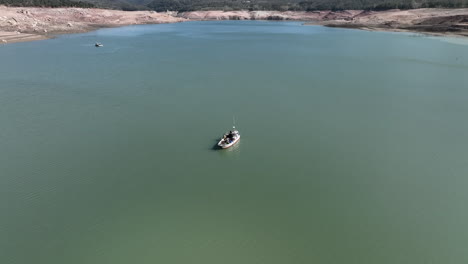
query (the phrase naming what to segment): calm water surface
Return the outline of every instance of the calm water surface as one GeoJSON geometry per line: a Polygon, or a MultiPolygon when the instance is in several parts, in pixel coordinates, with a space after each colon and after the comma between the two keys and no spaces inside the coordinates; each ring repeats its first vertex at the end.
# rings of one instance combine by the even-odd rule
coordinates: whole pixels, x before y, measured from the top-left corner
{"type": "Polygon", "coordinates": [[[135,26],[100,30],[86,34],[66,35],[51,40],[0,46],[0,264],[164,263],[237,264],[241,263],[290,264],[328,263],[367,264],[468,264],[468,47],[463,40],[417,37],[407,34],[369,32],[308,26],[297,23],[254,22],[196,22],[176,24],[135,26]],[[231,127],[233,114],[243,138],[235,148],[225,151],[213,150],[217,138],[231,127]],[[96,41],[104,43],[104,48],[94,48],[96,41]]]}

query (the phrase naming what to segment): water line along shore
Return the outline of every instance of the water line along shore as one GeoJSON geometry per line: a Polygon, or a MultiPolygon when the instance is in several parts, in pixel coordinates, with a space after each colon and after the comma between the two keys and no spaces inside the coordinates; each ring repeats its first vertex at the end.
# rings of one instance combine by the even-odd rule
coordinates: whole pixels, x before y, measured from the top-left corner
{"type": "Polygon", "coordinates": [[[305,24],[315,24],[334,27],[354,28],[367,30],[404,31],[417,32],[440,35],[447,35],[468,36],[468,9],[423,9],[376,11],[351,10],[337,11],[315,11],[311,12],[297,11],[197,11],[180,13],[174,12],[159,13],[152,11],[126,11],[88,8],[47,8],[25,7],[12,7],[0,6],[0,43],[7,43],[38,40],[52,37],[58,34],[86,32],[104,27],[114,27],[127,25],[142,24],[174,23],[187,21],[210,20],[276,20],[309,21],[305,24]]]}

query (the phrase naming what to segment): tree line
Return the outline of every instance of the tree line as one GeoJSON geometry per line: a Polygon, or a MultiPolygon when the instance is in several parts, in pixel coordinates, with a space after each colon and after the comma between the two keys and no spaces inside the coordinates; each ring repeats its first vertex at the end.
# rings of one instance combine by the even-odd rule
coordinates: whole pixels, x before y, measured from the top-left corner
{"type": "Polygon", "coordinates": [[[177,11],[181,12],[188,11],[211,10],[223,10],[227,11],[236,10],[248,10],[252,11],[257,10],[294,11],[310,11],[331,10],[335,11],[342,10],[374,10],[379,11],[383,10],[396,9],[434,8],[461,8],[468,7],[468,0],[295,0],[273,0],[269,1],[263,0],[154,0],[147,5],[150,9],[160,12],[167,11],[177,11]]]}
{"type": "Polygon", "coordinates": [[[12,6],[23,7],[73,7],[90,8],[95,6],[91,3],[82,1],[60,0],[0,0],[0,5],[12,6]]]}

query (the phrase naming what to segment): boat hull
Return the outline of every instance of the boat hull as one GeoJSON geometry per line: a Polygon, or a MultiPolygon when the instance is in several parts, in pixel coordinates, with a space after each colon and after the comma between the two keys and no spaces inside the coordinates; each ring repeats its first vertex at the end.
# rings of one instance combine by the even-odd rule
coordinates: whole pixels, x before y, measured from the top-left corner
{"type": "Polygon", "coordinates": [[[226,149],[231,147],[238,143],[240,139],[240,134],[239,136],[235,138],[232,142],[228,144],[224,143],[224,140],[223,139],[219,141],[218,146],[222,148],[222,149],[226,149]]]}

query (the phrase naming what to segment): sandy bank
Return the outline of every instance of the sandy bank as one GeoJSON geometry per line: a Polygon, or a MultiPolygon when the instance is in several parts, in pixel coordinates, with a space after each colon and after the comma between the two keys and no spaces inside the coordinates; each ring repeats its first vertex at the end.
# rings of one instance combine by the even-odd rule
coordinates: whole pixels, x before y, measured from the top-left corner
{"type": "Polygon", "coordinates": [[[343,17],[354,16],[362,12],[359,10],[350,10],[341,12],[323,11],[308,12],[302,11],[287,11],[283,12],[277,11],[230,11],[226,12],[222,11],[198,11],[179,13],[178,16],[191,20],[285,20],[308,21],[320,21],[330,19],[335,19],[343,17]]]}
{"type": "Polygon", "coordinates": [[[45,39],[48,37],[41,35],[35,34],[31,34],[16,32],[0,31],[0,44],[19,42],[31,41],[45,39]]]}
{"type": "Polygon", "coordinates": [[[4,43],[33,40],[48,38],[56,34],[85,32],[102,27],[111,27],[136,24],[147,24],[170,23],[185,21],[187,19],[166,13],[158,13],[150,11],[137,11],[131,12],[115,10],[72,8],[24,8],[0,6],[0,43],[4,43]]]}
{"type": "Polygon", "coordinates": [[[178,16],[191,20],[244,20],[248,19],[265,20],[288,20],[311,21],[307,24],[316,24],[334,27],[356,28],[370,30],[408,31],[429,33],[443,35],[453,35],[468,36],[468,9],[414,9],[412,10],[365,11],[361,10],[329,11],[299,12],[257,11],[233,11],[229,12],[217,11],[201,11],[182,13],[178,16]]]}
{"type": "Polygon", "coordinates": [[[180,13],[173,12],[165,13],[159,13],[151,11],[125,11],[98,9],[68,8],[25,8],[0,6],[0,44],[21,41],[27,41],[47,38],[57,34],[84,32],[103,27],[111,27],[135,24],[146,24],[169,23],[197,20],[286,20],[307,21],[311,24],[316,24],[335,27],[356,28],[370,30],[410,31],[449,35],[455,35],[468,36],[468,9],[426,9],[375,11],[352,10],[338,11],[317,11],[311,12],[289,11],[285,12],[273,11],[199,11],[180,13]]]}
{"type": "Polygon", "coordinates": [[[323,25],[335,27],[357,28],[361,29],[370,30],[403,31],[428,33],[436,35],[447,35],[468,36],[468,9],[415,9],[413,10],[393,10],[378,12],[364,11],[357,15],[345,20],[320,21],[319,23],[323,25]]]}

